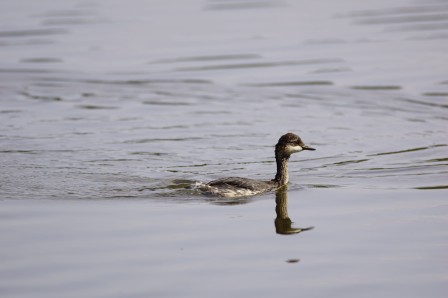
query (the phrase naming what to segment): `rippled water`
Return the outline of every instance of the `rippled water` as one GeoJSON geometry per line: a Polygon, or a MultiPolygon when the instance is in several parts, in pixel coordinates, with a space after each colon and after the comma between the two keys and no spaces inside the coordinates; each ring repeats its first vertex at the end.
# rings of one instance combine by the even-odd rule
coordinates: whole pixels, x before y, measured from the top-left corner
{"type": "Polygon", "coordinates": [[[444,296],[448,288],[448,234],[443,227],[448,223],[447,184],[448,62],[448,3],[444,1],[285,1],[267,0],[201,1],[44,1],[0,2],[0,215],[0,262],[0,292],[9,297],[176,297],[232,297],[288,295],[355,297],[444,296]],[[288,192],[231,200],[204,196],[186,187],[197,181],[206,181],[227,175],[268,179],[274,176],[273,147],[280,135],[292,131],[318,150],[292,156],[288,192]],[[297,227],[313,229],[298,233],[297,227]]]}

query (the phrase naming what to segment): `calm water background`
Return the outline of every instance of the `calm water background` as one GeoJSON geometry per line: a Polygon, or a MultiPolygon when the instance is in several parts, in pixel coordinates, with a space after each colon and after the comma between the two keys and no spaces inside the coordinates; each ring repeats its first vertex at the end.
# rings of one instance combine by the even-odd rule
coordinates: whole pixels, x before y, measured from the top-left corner
{"type": "Polygon", "coordinates": [[[297,1],[255,0],[89,1],[0,1],[0,296],[7,297],[271,297],[283,295],[313,297],[445,297],[448,290],[448,205],[447,198],[448,178],[448,1],[297,1]],[[283,194],[282,207],[288,214],[276,213],[276,193],[236,200],[227,200],[204,196],[184,186],[224,176],[240,176],[267,179],[274,176],[273,147],[279,136],[290,130],[318,150],[291,157],[289,190],[283,194]],[[290,217],[294,227],[315,227],[309,231],[292,235],[281,235],[277,223],[290,217]]]}

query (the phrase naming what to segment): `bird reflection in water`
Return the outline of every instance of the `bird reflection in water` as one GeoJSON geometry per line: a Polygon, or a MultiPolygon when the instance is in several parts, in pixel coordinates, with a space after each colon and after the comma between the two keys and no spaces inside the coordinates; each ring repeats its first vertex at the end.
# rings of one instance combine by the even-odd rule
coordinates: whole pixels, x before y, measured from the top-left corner
{"type": "Polygon", "coordinates": [[[287,185],[277,190],[276,195],[276,209],[275,207],[276,213],[275,226],[277,234],[287,235],[296,234],[313,229],[313,227],[302,228],[298,227],[292,227],[292,223],[293,223],[289,217],[287,208],[288,202],[288,198],[287,185]]]}

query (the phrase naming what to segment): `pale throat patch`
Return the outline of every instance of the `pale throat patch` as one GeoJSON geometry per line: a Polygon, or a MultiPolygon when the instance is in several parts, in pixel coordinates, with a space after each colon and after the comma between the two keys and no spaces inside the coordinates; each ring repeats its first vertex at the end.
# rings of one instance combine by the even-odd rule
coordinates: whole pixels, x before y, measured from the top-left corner
{"type": "Polygon", "coordinates": [[[291,154],[302,151],[304,149],[301,146],[297,145],[295,146],[291,145],[287,145],[285,149],[285,150],[287,154],[291,154]]]}

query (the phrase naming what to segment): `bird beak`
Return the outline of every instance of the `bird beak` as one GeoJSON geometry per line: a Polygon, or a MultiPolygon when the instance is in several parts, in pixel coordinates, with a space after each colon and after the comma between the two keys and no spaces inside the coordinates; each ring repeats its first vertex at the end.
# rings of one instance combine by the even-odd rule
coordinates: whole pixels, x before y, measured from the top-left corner
{"type": "Polygon", "coordinates": [[[304,146],[301,146],[303,150],[309,150],[313,151],[317,149],[310,147],[306,145],[302,145],[304,146]]]}

